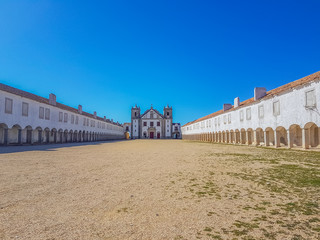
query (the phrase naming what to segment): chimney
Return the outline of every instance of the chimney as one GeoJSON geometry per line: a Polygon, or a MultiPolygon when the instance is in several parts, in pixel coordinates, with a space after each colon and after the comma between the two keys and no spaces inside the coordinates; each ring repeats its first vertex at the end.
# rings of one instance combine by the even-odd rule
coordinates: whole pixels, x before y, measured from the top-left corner
{"type": "Polygon", "coordinates": [[[111,119],[111,123],[113,123],[113,119],[111,119]]]}
{"type": "Polygon", "coordinates": [[[94,111],[94,118],[97,118],[97,113],[98,112],[94,111]]]}
{"type": "Polygon", "coordinates": [[[266,95],[266,88],[262,87],[256,87],[254,90],[254,99],[255,101],[259,99],[260,99],[266,95]]]}
{"type": "Polygon", "coordinates": [[[106,121],[106,116],[104,116],[104,121],[106,121]]]}
{"type": "Polygon", "coordinates": [[[226,111],[232,108],[232,105],[230,104],[223,104],[223,111],[226,111]]]}
{"type": "Polygon", "coordinates": [[[239,107],[240,103],[240,98],[238,97],[237,96],[234,100],[234,108],[235,108],[239,107]]]}
{"type": "Polygon", "coordinates": [[[49,96],[49,104],[54,105],[55,107],[56,103],[56,95],[52,93],[50,93],[49,96]]]}
{"type": "Polygon", "coordinates": [[[78,105],[78,113],[81,114],[82,114],[82,105],[78,105]]]}

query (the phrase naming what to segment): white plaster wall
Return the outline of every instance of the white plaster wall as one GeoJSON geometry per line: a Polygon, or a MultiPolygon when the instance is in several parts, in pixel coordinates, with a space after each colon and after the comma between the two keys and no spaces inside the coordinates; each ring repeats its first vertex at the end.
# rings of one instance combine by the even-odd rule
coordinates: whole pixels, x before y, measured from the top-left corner
{"type": "Polygon", "coordinates": [[[234,110],[228,111],[222,114],[212,118],[186,126],[182,127],[182,134],[188,135],[191,134],[196,134],[210,132],[214,132],[236,130],[253,128],[251,129],[255,130],[260,127],[264,130],[270,126],[274,131],[276,128],[281,126],[287,129],[293,124],[298,124],[302,129],[307,123],[312,122],[320,126],[320,82],[313,82],[272,97],[265,97],[251,105],[243,107],[239,107],[234,110]],[[316,108],[312,110],[305,107],[306,103],[306,92],[313,89],[315,90],[316,102],[316,108]],[[277,101],[280,101],[280,115],[274,117],[273,110],[273,102],[277,101]],[[259,119],[258,112],[258,108],[260,105],[264,105],[264,117],[259,119]],[[246,120],[246,109],[251,107],[251,120],[246,120]],[[240,122],[240,113],[243,109],[244,119],[240,122]],[[228,123],[228,117],[229,113],[231,116],[231,123],[228,123]],[[224,118],[226,117],[227,121],[225,124],[224,122],[224,118]],[[211,120],[211,128],[209,125],[209,120],[211,120]],[[216,120],[217,124],[214,124],[216,120]]]}
{"type": "Polygon", "coordinates": [[[89,126],[83,126],[83,119],[88,117],[61,109],[57,107],[48,104],[44,104],[3,91],[0,90],[0,123],[4,123],[10,128],[17,124],[23,129],[28,126],[31,126],[33,130],[38,127],[45,128],[60,130],[60,129],[69,131],[72,130],[93,132],[105,134],[116,135],[124,135],[124,130],[122,126],[118,126],[113,124],[98,120],[94,118],[89,118],[89,126]],[[50,120],[40,119],[39,116],[39,106],[50,109],[50,120]],[[13,110],[12,114],[5,113],[5,98],[9,98],[13,100],[13,110]],[[28,117],[22,116],[22,102],[25,102],[29,104],[28,117]],[[59,112],[68,113],[68,122],[59,122],[59,112]],[[71,115],[78,116],[79,120],[78,124],[71,124],[71,115]],[[90,123],[91,119],[95,121],[95,127],[90,127],[90,123]],[[99,121],[101,125],[98,124],[99,121]],[[105,127],[102,126],[105,124],[105,127]]]}
{"type": "Polygon", "coordinates": [[[139,121],[138,119],[134,119],[132,122],[132,131],[133,129],[132,133],[133,137],[138,137],[139,135],[139,121]]]}
{"type": "Polygon", "coordinates": [[[172,123],[171,119],[166,119],[165,122],[166,126],[165,124],[165,136],[167,137],[171,137],[172,129],[172,123]]]}

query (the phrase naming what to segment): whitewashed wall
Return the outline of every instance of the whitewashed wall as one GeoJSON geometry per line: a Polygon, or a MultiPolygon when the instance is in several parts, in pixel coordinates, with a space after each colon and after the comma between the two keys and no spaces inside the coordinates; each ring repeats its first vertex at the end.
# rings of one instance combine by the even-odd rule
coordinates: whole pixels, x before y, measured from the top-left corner
{"type": "Polygon", "coordinates": [[[0,90],[0,123],[6,124],[10,129],[15,125],[19,125],[23,129],[28,126],[32,127],[32,129],[36,129],[37,127],[44,128],[60,130],[59,129],[65,130],[94,132],[104,134],[124,136],[124,131],[123,127],[110,123],[93,118],[89,117],[69,111],[63,110],[57,107],[48,104],[40,103],[36,101],[3,91],[0,90]],[[39,107],[50,109],[50,119],[48,120],[39,118],[39,107]],[[5,113],[5,98],[9,98],[13,100],[12,114],[5,113]],[[28,103],[28,116],[22,116],[22,102],[28,103]],[[59,122],[59,114],[60,112],[68,114],[68,122],[59,122]],[[71,116],[74,115],[74,119],[78,118],[78,124],[71,123],[71,116]],[[84,119],[89,119],[89,126],[83,126],[84,119]],[[94,121],[94,126],[90,124],[94,121]]]}
{"type": "Polygon", "coordinates": [[[320,126],[320,82],[313,82],[308,84],[307,84],[272,97],[267,96],[259,100],[248,106],[241,107],[231,110],[212,118],[185,126],[182,127],[182,134],[185,135],[224,131],[247,129],[251,129],[255,130],[261,127],[263,131],[269,128],[275,129],[281,126],[288,130],[291,125],[296,124],[303,128],[306,124],[311,122],[320,126]],[[314,90],[315,96],[316,106],[313,108],[306,107],[306,92],[311,90],[314,90]],[[279,116],[274,114],[273,104],[279,100],[280,112],[279,116]],[[263,117],[259,116],[259,107],[263,106],[263,117]],[[250,109],[251,113],[251,119],[247,119],[247,109],[250,109]],[[243,113],[243,120],[240,120],[240,114],[243,113]]]}

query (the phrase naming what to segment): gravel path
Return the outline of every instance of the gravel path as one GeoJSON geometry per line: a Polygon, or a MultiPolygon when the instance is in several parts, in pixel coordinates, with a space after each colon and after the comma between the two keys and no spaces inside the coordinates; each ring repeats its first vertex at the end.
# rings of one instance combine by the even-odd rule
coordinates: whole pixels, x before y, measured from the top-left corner
{"type": "MultiPolygon", "coordinates": [[[[176,140],[133,140],[130,141],[107,142],[88,145],[82,144],[0,148],[0,226],[0,239],[75,239],[233,239],[292,239],[296,236],[301,237],[295,239],[317,239],[320,235],[316,228],[318,207],[312,208],[312,214],[306,215],[298,211],[290,215],[280,205],[292,202],[301,203],[300,196],[268,189],[268,183],[259,183],[259,173],[274,166],[272,159],[283,152],[260,148],[203,143],[198,143],[176,140]],[[298,219],[300,223],[291,229],[284,225],[298,219]],[[279,214],[272,214],[272,210],[278,210],[279,214]]],[[[319,189],[310,188],[311,199],[318,203],[319,189]]],[[[287,158],[281,157],[280,161],[290,161],[295,151],[285,151],[287,158]]],[[[315,155],[314,160],[318,165],[319,156],[315,155]]]]}

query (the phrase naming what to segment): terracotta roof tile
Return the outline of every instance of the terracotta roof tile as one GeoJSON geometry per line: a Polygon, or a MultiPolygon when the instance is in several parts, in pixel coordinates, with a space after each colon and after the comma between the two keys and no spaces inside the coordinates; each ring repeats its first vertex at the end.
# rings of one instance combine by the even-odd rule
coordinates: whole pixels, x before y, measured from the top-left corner
{"type": "MultiPolygon", "coordinates": [[[[262,99],[266,99],[270,97],[274,96],[287,91],[293,88],[295,88],[306,84],[315,81],[319,81],[320,79],[320,71],[317,72],[312,74],[305,77],[289,83],[274,89],[267,92],[266,96],[256,101],[252,98],[246,100],[240,103],[239,107],[243,107],[259,101],[262,99]]],[[[216,112],[190,122],[187,123],[182,127],[186,126],[214,117],[223,113],[224,113],[223,109],[218,111],[216,112]]],[[[226,111],[225,112],[229,112],[234,110],[233,106],[232,108],[226,111]]]]}

